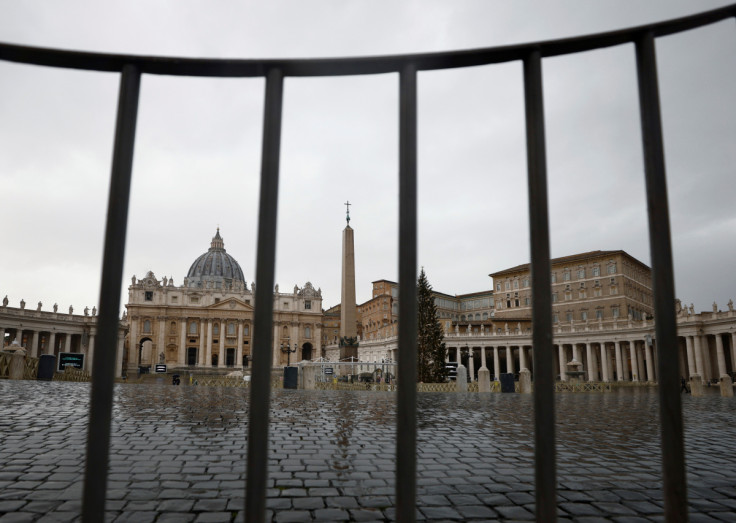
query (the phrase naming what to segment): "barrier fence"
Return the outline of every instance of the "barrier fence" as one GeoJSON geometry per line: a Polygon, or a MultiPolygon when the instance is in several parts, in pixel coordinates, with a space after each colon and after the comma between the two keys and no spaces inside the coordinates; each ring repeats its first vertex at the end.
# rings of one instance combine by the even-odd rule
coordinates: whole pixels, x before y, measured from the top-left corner
{"type": "MultiPolygon", "coordinates": [[[[398,378],[403,383],[416,383],[415,340],[416,336],[417,222],[417,72],[521,61],[524,73],[531,252],[535,434],[535,474],[536,518],[542,522],[556,519],[555,420],[553,398],[554,379],[552,341],[549,232],[542,74],[542,59],[626,44],[635,46],[644,158],[657,338],[661,436],[665,516],[668,521],[687,521],[687,504],[678,365],[669,348],[677,347],[672,255],[654,39],[693,29],[736,16],[736,4],[669,21],[593,35],[485,49],[380,57],[313,59],[218,60],[77,52],[0,44],[0,60],[64,68],[121,73],[103,258],[97,347],[116,347],[131,175],[141,74],[211,77],[266,77],[256,272],[256,283],[259,289],[273,289],[275,255],[283,85],[284,77],[331,76],[397,73],[399,77],[399,347],[398,378]]],[[[257,293],[255,307],[253,373],[249,414],[245,515],[248,522],[263,521],[265,512],[272,349],[272,297],[267,293],[257,293]]],[[[93,369],[82,512],[84,522],[104,521],[115,359],[115,350],[96,352],[93,369]]],[[[396,519],[403,522],[415,521],[416,471],[416,386],[400,387],[397,394],[396,473],[396,519]]]]}

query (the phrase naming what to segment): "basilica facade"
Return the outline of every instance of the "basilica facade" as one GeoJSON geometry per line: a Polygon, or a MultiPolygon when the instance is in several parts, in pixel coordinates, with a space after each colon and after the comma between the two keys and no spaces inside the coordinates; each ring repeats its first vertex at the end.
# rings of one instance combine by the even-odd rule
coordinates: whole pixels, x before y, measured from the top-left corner
{"type": "MultiPolygon", "coordinates": [[[[133,276],[129,291],[126,316],[128,327],[124,366],[130,374],[163,362],[170,369],[239,369],[248,367],[253,355],[253,323],[255,283],[247,284],[241,266],[226,250],[218,228],[208,250],[193,262],[181,286],[174,285],[173,278],[157,278],[151,270],[141,280],[133,276]]],[[[301,288],[295,285],[292,292],[282,293],[276,285],[273,295],[273,366],[287,365],[287,361],[311,360],[319,356],[319,341],[321,337],[322,298],[321,291],[308,282],[301,288]]]]}

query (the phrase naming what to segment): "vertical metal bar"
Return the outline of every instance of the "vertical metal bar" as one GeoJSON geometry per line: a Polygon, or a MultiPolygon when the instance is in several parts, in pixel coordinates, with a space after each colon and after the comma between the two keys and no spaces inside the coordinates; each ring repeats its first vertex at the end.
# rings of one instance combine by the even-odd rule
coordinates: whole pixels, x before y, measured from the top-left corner
{"type": "Polygon", "coordinates": [[[83,521],[88,523],[104,521],[112,409],[114,376],[118,335],[122,279],[134,147],[141,72],[136,66],[126,65],[123,69],[121,78],[107,215],[99,305],[97,348],[93,363],[89,421],[88,428],[82,515],[83,521]]]}
{"type": "Polygon", "coordinates": [[[267,475],[268,440],[272,354],[273,295],[275,266],[279,167],[283,87],[283,73],[275,68],[268,71],[266,78],[266,87],[262,152],[262,164],[259,211],[253,344],[253,371],[249,411],[245,509],[246,521],[261,523],[265,518],[265,502],[267,475]]]}
{"type": "Polygon", "coordinates": [[[397,404],[397,429],[396,520],[403,522],[415,522],[416,472],[416,385],[417,367],[416,358],[417,336],[417,124],[417,72],[414,64],[407,64],[400,72],[399,186],[399,325],[398,336],[399,382],[397,404]]]}
{"type": "Polygon", "coordinates": [[[524,60],[524,84],[526,119],[531,255],[534,392],[535,429],[535,465],[536,521],[556,521],[556,462],[554,396],[554,361],[552,331],[551,276],[546,158],[541,58],[539,50],[534,50],[524,60]]]}
{"type": "Polygon", "coordinates": [[[687,521],[687,494],[683,437],[683,426],[679,388],[679,375],[677,349],[674,282],[666,180],[654,37],[650,31],[636,38],[636,55],[648,209],[650,246],[653,275],[653,290],[655,302],[655,326],[658,360],[664,500],[665,504],[665,517],[668,522],[687,521]]]}

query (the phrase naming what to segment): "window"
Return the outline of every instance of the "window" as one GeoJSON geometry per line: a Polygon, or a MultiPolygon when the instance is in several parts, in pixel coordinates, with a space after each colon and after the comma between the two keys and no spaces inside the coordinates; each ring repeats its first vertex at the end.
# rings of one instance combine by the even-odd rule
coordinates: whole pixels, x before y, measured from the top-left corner
{"type": "Polygon", "coordinates": [[[143,333],[147,333],[150,334],[151,332],[151,321],[149,320],[145,320],[143,324],[143,333]]]}
{"type": "Polygon", "coordinates": [[[500,282],[496,284],[496,289],[497,291],[501,291],[502,290],[501,288],[501,284],[500,282]]]}
{"type": "Polygon", "coordinates": [[[228,323],[227,328],[227,334],[230,335],[235,335],[236,333],[235,327],[235,323],[228,323]]]}
{"type": "Polygon", "coordinates": [[[529,278],[525,278],[523,281],[523,285],[524,287],[528,287],[530,286],[530,282],[529,278]]]}
{"type": "Polygon", "coordinates": [[[171,302],[174,303],[178,303],[178,296],[172,296],[171,298],[171,302]]]}
{"type": "Polygon", "coordinates": [[[585,269],[583,268],[584,269],[580,269],[577,271],[577,275],[578,279],[582,279],[585,278],[585,269]]]}
{"type": "Polygon", "coordinates": [[[594,297],[600,297],[601,295],[601,289],[599,287],[595,287],[597,288],[594,288],[594,297]]]}
{"type": "Polygon", "coordinates": [[[285,302],[287,301],[283,302],[283,308],[288,310],[289,308],[289,302],[285,302]]]}
{"type": "Polygon", "coordinates": [[[617,287],[614,285],[613,284],[610,288],[610,294],[613,295],[617,294],[617,287]]]}
{"type": "Polygon", "coordinates": [[[192,334],[197,334],[197,323],[193,321],[189,323],[189,333],[192,334]]]}
{"type": "Polygon", "coordinates": [[[558,301],[558,296],[556,292],[554,293],[552,293],[552,302],[554,303],[558,301]]]}
{"type": "Polygon", "coordinates": [[[307,338],[311,338],[311,328],[308,326],[306,326],[305,329],[305,337],[307,338]]]}
{"type": "Polygon", "coordinates": [[[220,330],[219,329],[219,324],[215,323],[213,326],[213,335],[219,335],[220,330]]]}
{"type": "Polygon", "coordinates": [[[246,299],[245,302],[247,305],[250,305],[251,302],[250,299],[246,299]]]}
{"type": "Polygon", "coordinates": [[[511,281],[506,281],[505,284],[505,288],[506,290],[510,290],[511,287],[510,282],[511,281]]]}
{"type": "Polygon", "coordinates": [[[515,306],[518,307],[519,307],[520,302],[519,299],[515,299],[514,302],[515,306]]]}
{"type": "Polygon", "coordinates": [[[245,325],[244,328],[244,336],[249,336],[249,325],[245,325]]]}
{"type": "Polygon", "coordinates": [[[612,314],[613,318],[619,318],[620,310],[619,312],[619,307],[615,306],[613,307],[612,308],[612,314]]]}
{"type": "Polygon", "coordinates": [[[153,301],[153,291],[145,291],[145,301],[153,301]]]}
{"type": "Polygon", "coordinates": [[[563,281],[570,281],[571,277],[571,274],[569,270],[567,270],[563,272],[563,281]]]}
{"type": "Polygon", "coordinates": [[[529,297],[525,297],[524,300],[524,304],[525,306],[529,306],[530,304],[530,299],[529,297]]]}
{"type": "Polygon", "coordinates": [[[587,296],[587,294],[585,290],[584,289],[579,291],[579,299],[585,299],[587,296]]]}
{"type": "Polygon", "coordinates": [[[516,289],[520,288],[519,287],[519,282],[518,280],[514,280],[513,284],[513,288],[516,289]]]}
{"type": "Polygon", "coordinates": [[[616,264],[614,263],[612,263],[608,265],[607,269],[607,273],[610,274],[615,274],[616,272],[616,264]]]}
{"type": "Polygon", "coordinates": [[[218,303],[220,302],[220,298],[214,298],[214,303],[218,303]]]}
{"type": "Polygon", "coordinates": [[[556,283],[557,281],[556,274],[557,273],[553,272],[551,274],[551,283],[556,283]]]}
{"type": "Polygon", "coordinates": [[[304,308],[307,310],[311,309],[311,300],[305,300],[304,303],[304,308]]]}
{"type": "Polygon", "coordinates": [[[173,322],[173,320],[170,324],[170,332],[171,334],[175,334],[176,332],[176,322],[173,322]]]}
{"type": "Polygon", "coordinates": [[[592,269],[592,273],[593,277],[599,277],[600,275],[600,267],[598,266],[594,266],[592,269]]]}
{"type": "Polygon", "coordinates": [[[566,315],[566,321],[568,322],[572,322],[573,316],[574,315],[570,312],[567,312],[566,315]]]}
{"type": "Polygon", "coordinates": [[[559,323],[559,316],[556,312],[554,315],[553,313],[553,323],[559,323]]]}
{"type": "Polygon", "coordinates": [[[596,313],[596,318],[600,320],[603,319],[603,310],[597,310],[596,313]]]}
{"type": "Polygon", "coordinates": [[[190,303],[195,304],[199,303],[199,298],[197,297],[190,297],[190,303]]]}
{"type": "Polygon", "coordinates": [[[565,300],[568,301],[572,299],[572,296],[571,291],[567,290],[565,293],[565,300]]]}
{"type": "Polygon", "coordinates": [[[582,311],[581,314],[581,320],[586,321],[588,318],[587,311],[582,311]]]}

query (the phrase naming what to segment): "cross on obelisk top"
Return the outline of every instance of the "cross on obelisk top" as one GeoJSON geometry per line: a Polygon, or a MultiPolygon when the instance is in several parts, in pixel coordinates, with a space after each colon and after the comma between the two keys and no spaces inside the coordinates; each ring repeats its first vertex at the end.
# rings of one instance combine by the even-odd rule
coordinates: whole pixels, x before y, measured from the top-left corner
{"type": "Polygon", "coordinates": [[[347,210],[346,211],[346,219],[348,224],[348,226],[350,221],[349,210],[350,205],[351,205],[349,201],[348,201],[343,205],[346,205],[347,210]]]}

